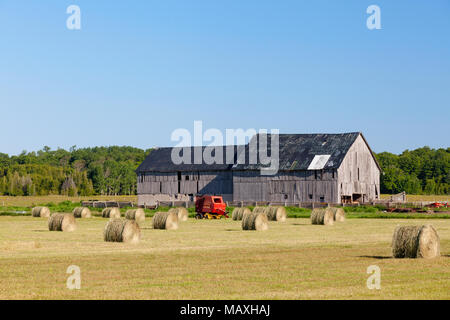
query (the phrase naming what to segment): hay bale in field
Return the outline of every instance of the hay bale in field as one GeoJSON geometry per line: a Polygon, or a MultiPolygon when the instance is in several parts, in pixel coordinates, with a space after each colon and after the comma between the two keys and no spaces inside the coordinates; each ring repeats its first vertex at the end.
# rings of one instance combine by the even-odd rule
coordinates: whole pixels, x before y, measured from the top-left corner
{"type": "Polygon", "coordinates": [[[48,226],[50,231],[58,231],[71,232],[76,230],[76,223],[75,218],[73,214],[65,213],[54,213],[49,217],[48,222],[48,226]]]}
{"type": "Polygon", "coordinates": [[[85,207],[76,207],[72,212],[75,218],[91,218],[91,212],[89,208],[85,207]]]}
{"type": "Polygon", "coordinates": [[[269,220],[270,221],[274,221],[285,222],[287,214],[286,215],[286,210],[284,207],[280,206],[274,206],[272,207],[267,207],[265,210],[266,213],[269,220]]]}
{"type": "Polygon", "coordinates": [[[102,217],[105,218],[117,219],[121,217],[120,209],[116,207],[109,207],[102,210],[102,217]]]}
{"type": "Polygon", "coordinates": [[[344,222],[345,220],[345,212],[342,208],[338,208],[332,207],[334,208],[330,208],[334,211],[333,212],[334,221],[340,222],[344,222]]]}
{"type": "Polygon", "coordinates": [[[110,242],[114,242],[135,243],[139,242],[141,234],[140,232],[140,228],[137,222],[134,220],[111,219],[106,225],[104,231],[104,241],[110,242]]]}
{"type": "Polygon", "coordinates": [[[251,211],[249,208],[245,207],[238,207],[240,208],[235,208],[232,213],[232,219],[236,221],[239,221],[243,219],[244,215],[251,213],[251,211]]]}
{"type": "Polygon", "coordinates": [[[49,218],[51,213],[49,209],[49,208],[41,206],[37,206],[39,207],[34,207],[32,210],[32,216],[34,217],[38,217],[49,218]]]}
{"type": "Polygon", "coordinates": [[[328,208],[322,209],[317,208],[312,211],[311,216],[311,220],[312,224],[319,225],[333,225],[334,223],[334,214],[332,208],[328,208]]]}
{"type": "Polygon", "coordinates": [[[423,225],[421,226],[398,226],[394,232],[392,242],[392,253],[395,258],[432,258],[440,256],[440,240],[436,231],[432,225],[423,225]]]}
{"type": "Polygon", "coordinates": [[[159,229],[174,230],[178,229],[178,216],[176,213],[172,212],[156,212],[153,218],[153,228],[155,229],[159,229]]]}
{"type": "Polygon", "coordinates": [[[245,214],[242,220],[242,229],[245,230],[249,230],[264,231],[268,229],[268,219],[266,214],[265,213],[257,212],[258,213],[253,212],[245,214]]]}
{"type": "Polygon", "coordinates": [[[265,213],[267,208],[268,207],[254,207],[254,208],[252,212],[253,213],[265,213]]]}
{"type": "Polygon", "coordinates": [[[137,209],[133,209],[127,210],[125,214],[125,218],[129,220],[133,220],[137,222],[136,223],[140,224],[144,222],[145,220],[145,213],[143,209],[139,208],[137,209]]]}
{"type": "Polygon", "coordinates": [[[171,212],[175,212],[173,213],[177,214],[179,222],[180,221],[187,221],[188,219],[188,210],[186,208],[182,207],[175,207],[177,208],[172,208],[168,211],[171,212]]]}

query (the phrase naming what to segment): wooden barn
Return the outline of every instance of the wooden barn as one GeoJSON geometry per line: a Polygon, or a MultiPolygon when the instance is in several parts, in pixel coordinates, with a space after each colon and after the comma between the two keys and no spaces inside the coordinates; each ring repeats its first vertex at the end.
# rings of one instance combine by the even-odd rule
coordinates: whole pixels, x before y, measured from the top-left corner
{"type": "MultiPolygon", "coordinates": [[[[203,194],[223,195],[225,201],[251,201],[294,204],[311,202],[342,203],[358,202],[362,203],[379,199],[380,191],[380,167],[364,136],[360,133],[346,133],[342,134],[280,134],[276,136],[279,142],[279,155],[278,172],[273,175],[262,175],[261,169],[268,166],[260,163],[259,159],[254,163],[249,163],[249,152],[253,139],[259,140],[259,135],[254,136],[251,142],[244,146],[232,148],[234,163],[226,163],[226,154],[231,148],[222,147],[223,161],[219,164],[207,164],[203,161],[189,164],[174,164],[171,159],[172,148],[160,148],[153,150],[136,171],[138,178],[138,205],[152,205],[162,201],[194,201],[196,195],[203,194]],[[245,158],[244,162],[237,162],[237,158],[245,158]]],[[[206,147],[191,147],[191,155],[204,151],[206,147]]],[[[269,155],[273,152],[270,150],[272,135],[266,135],[269,155]]]]}

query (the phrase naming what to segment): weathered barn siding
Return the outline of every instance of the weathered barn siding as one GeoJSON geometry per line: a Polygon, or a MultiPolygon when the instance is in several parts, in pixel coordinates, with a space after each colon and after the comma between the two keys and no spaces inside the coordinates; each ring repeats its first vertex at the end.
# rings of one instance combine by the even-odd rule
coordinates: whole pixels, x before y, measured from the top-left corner
{"type": "Polygon", "coordinates": [[[337,203],[338,197],[337,182],[336,173],[333,179],[333,170],[320,170],[317,174],[313,171],[306,171],[280,172],[274,176],[261,176],[259,171],[233,171],[233,201],[247,201],[251,199],[252,201],[289,202],[330,202],[337,203]]]}
{"type": "Polygon", "coordinates": [[[380,193],[380,170],[368,146],[363,137],[360,134],[347,153],[341,165],[338,169],[338,179],[339,195],[340,201],[342,196],[353,197],[359,195],[361,195],[363,202],[379,199],[380,193]]]}
{"type": "Polygon", "coordinates": [[[139,174],[137,187],[138,195],[138,205],[153,205],[158,201],[192,201],[195,194],[213,194],[222,195],[227,202],[232,200],[232,171],[217,171],[191,172],[174,172],[170,173],[164,172],[148,172],[139,174]]]}

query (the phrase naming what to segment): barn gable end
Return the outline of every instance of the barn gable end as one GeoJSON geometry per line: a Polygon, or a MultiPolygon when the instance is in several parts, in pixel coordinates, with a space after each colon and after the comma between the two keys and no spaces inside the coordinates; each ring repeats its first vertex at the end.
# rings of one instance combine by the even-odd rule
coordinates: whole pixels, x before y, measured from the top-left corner
{"type": "Polygon", "coordinates": [[[337,200],[339,202],[350,202],[354,201],[365,202],[377,199],[380,197],[380,179],[381,169],[375,157],[363,135],[361,133],[346,154],[338,170],[338,180],[339,196],[337,200]]]}

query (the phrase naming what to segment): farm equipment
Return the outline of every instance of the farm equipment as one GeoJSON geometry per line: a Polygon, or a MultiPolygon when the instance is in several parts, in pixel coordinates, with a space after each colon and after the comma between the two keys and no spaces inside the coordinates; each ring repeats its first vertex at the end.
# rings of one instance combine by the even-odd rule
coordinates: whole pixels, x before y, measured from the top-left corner
{"type": "Polygon", "coordinates": [[[228,212],[226,212],[226,203],[224,203],[223,198],[220,196],[203,195],[198,197],[197,198],[195,203],[196,213],[195,219],[201,219],[205,218],[210,219],[220,219],[223,217],[228,218],[228,212]]]}
{"type": "Polygon", "coordinates": [[[449,204],[447,203],[436,202],[429,204],[428,207],[433,208],[448,208],[449,206],[449,204]]]}

